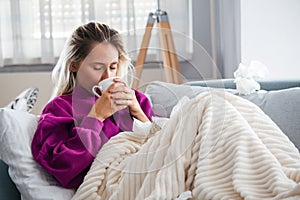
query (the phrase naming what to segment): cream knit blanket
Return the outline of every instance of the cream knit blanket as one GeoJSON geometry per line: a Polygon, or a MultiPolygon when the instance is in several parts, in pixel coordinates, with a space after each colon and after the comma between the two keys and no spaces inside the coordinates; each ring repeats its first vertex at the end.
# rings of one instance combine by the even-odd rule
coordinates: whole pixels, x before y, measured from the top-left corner
{"type": "Polygon", "coordinates": [[[144,199],[174,199],[187,190],[192,192],[192,199],[300,199],[300,156],[298,150],[273,122],[258,107],[246,100],[228,93],[214,91],[203,93],[192,99],[180,102],[165,125],[157,129],[155,122],[149,134],[133,132],[123,132],[113,138],[103,146],[97,155],[83,183],[77,191],[73,199],[119,199],[123,200],[144,199]]]}

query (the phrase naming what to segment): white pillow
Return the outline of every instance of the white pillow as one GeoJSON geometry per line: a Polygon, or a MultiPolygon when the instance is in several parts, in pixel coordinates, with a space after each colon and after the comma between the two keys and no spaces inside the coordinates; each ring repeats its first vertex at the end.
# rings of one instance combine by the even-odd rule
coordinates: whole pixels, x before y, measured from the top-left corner
{"type": "Polygon", "coordinates": [[[0,159],[4,161],[9,167],[9,174],[11,178],[16,185],[21,194],[23,200],[43,199],[64,200],[71,199],[74,193],[74,190],[64,188],[59,186],[58,182],[39,165],[33,158],[31,152],[31,143],[39,118],[37,116],[24,111],[14,110],[6,108],[0,108],[0,159]]]}

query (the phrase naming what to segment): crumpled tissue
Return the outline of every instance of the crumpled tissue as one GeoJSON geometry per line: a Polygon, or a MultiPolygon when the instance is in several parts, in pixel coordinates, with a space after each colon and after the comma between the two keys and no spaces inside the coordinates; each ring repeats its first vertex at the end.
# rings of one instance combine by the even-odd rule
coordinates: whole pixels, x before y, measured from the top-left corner
{"type": "Polygon", "coordinates": [[[240,95],[247,95],[253,93],[258,90],[260,90],[260,84],[256,81],[263,78],[269,73],[267,67],[262,63],[258,61],[251,61],[250,65],[248,66],[247,66],[242,63],[240,63],[238,68],[234,73],[235,81],[237,90],[240,95]]]}

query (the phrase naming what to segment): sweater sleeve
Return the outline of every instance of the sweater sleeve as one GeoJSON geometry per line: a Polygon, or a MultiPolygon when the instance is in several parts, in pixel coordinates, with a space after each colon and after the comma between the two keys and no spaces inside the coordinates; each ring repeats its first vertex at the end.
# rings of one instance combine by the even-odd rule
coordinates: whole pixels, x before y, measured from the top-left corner
{"type": "Polygon", "coordinates": [[[149,120],[151,120],[152,115],[153,116],[157,116],[154,112],[152,108],[152,106],[150,101],[146,95],[145,95],[141,92],[137,90],[135,90],[135,93],[138,101],[142,109],[149,120]]]}
{"type": "Polygon", "coordinates": [[[63,187],[70,188],[77,188],[82,183],[83,179],[89,168],[96,154],[102,145],[106,140],[102,131],[103,123],[95,118],[83,117],[80,124],[73,118],[72,111],[72,107],[70,103],[62,99],[56,99],[48,104],[41,115],[39,123],[31,145],[34,159],[39,163],[58,180],[63,187]]]}

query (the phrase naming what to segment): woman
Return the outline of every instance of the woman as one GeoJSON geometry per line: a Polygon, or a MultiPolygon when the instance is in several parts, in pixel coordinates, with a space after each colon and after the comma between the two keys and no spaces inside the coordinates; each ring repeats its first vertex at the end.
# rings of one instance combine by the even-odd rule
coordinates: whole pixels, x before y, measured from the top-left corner
{"type": "Polygon", "coordinates": [[[135,90],[130,89],[125,81],[119,78],[115,78],[113,83],[99,98],[92,94],[92,87],[108,77],[125,77],[131,68],[129,60],[120,36],[117,31],[104,24],[93,22],[78,27],[67,42],[58,62],[54,69],[52,74],[55,84],[55,96],[45,107],[41,115],[37,129],[32,142],[32,151],[34,159],[56,178],[63,187],[70,188],[76,188],[82,183],[83,178],[86,174],[98,151],[105,142],[122,131],[132,130],[133,118],[145,122],[149,121],[153,113],[149,102],[145,95],[135,90]]]}

